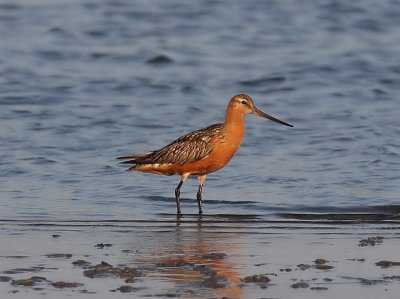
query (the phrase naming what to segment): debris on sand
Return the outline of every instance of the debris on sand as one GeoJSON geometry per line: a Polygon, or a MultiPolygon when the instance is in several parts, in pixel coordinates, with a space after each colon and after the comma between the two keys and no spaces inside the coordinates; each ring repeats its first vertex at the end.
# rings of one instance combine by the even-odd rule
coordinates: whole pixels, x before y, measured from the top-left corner
{"type": "Polygon", "coordinates": [[[72,282],[67,282],[61,281],[53,282],[44,277],[38,276],[32,276],[32,277],[24,279],[12,280],[10,285],[17,286],[32,287],[37,285],[39,283],[45,283],[53,286],[53,287],[61,289],[66,288],[74,288],[79,287],[84,285],[82,283],[72,282]]]}
{"type": "Polygon", "coordinates": [[[62,289],[65,288],[75,288],[80,286],[84,286],[83,285],[82,283],[73,282],[69,282],[59,281],[57,282],[52,282],[52,285],[56,288],[62,289]]]}
{"type": "Polygon", "coordinates": [[[355,280],[362,284],[363,285],[367,285],[369,286],[374,285],[386,283],[384,279],[371,279],[360,277],[342,276],[342,278],[351,280],[355,280]]]}
{"type": "Polygon", "coordinates": [[[8,276],[0,276],[0,282],[8,282],[12,280],[12,277],[8,276]]]}
{"type": "Polygon", "coordinates": [[[4,274],[16,274],[28,272],[39,272],[45,269],[45,267],[41,266],[32,266],[34,267],[24,268],[17,268],[3,271],[4,274]]]}
{"type": "Polygon", "coordinates": [[[391,276],[384,276],[383,279],[385,280],[400,281],[400,275],[395,275],[391,276]]]}
{"type": "Polygon", "coordinates": [[[260,274],[255,274],[257,275],[247,276],[243,279],[244,282],[249,283],[267,283],[271,280],[266,275],[260,274]]]}
{"type": "Polygon", "coordinates": [[[227,278],[223,276],[217,275],[213,275],[202,280],[201,283],[204,287],[216,289],[217,288],[222,288],[226,286],[227,284],[227,278]]]}
{"type": "Polygon", "coordinates": [[[312,266],[308,264],[299,264],[298,263],[297,268],[303,271],[311,268],[312,266]]]}
{"type": "Polygon", "coordinates": [[[365,262],[365,258],[352,258],[347,260],[349,260],[349,261],[364,262],[365,262]]]}
{"type": "Polygon", "coordinates": [[[365,239],[360,240],[358,245],[359,247],[372,246],[373,246],[384,243],[383,242],[384,238],[383,236],[377,236],[373,237],[369,237],[365,239]]]}
{"type": "Polygon", "coordinates": [[[393,266],[400,266],[400,262],[396,262],[392,261],[383,260],[375,263],[376,266],[380,266],[382,268],[387,268],[393,266]]]}
{"type": "Polygon", "coordinates": [[[295,283],[290,286],[290,287],[298,289],[296,288],[309,288],[309,284],[307,282],[301,281],[296,283],[295,283]]]}
{"type": "Polygon", "coordinates": [[[98,278],[115,277],[124,279],[129,282],[133,282],[134,278],[143,276],[143,273],[139,270],[127,266],[123,267],[115,267],[110,264],[106,262],[102,261],[101,263],[93,266],[88,267],[88,269],[83,272],[84,276],[91,278],[98,278]]]}
{"type": "Polygon", "coordinates": [[[45,256],[48,258],[57,258],[70,259],[72,256],[72,254],[56,253],[52,253],[54,254],[46,254],[45,256]]]}
{"type": "Polygon", "coordinates": [[[133,292],[138,290],[138,288],[134,288],[134,287],[127,285],[123,285],[125,286],[122,286],[114,290],[111,290],[111,292],[115,292],[118,291],[122,293],[128,293],[133,292]]]}
{"type": "Polygon", "coordinates": [[[87,267],[91,265],[91,263],[87,261],[83,260],[76,260],[71,263],[75,266],[83,267],[87,267]]]}
{"type": "Polygon", "coordinates": [[[360,283],[364,285],[373,285],[380,284],[384,283],[384,280],[378,279],[373,279],[359,278],[360,283]]]}
{"type": "Polygon", "coordinates": [[[100,244],[96,244],[94,247],[101,249],[103,249],[105,247],[112,247],[113,245],[109,243],[98,243],[100,244]]]}
{"type": "Polygon", "coordinates": [[[312,268],[320,270],[326,270],[333,269],[334,267],[330,265],[326,264],[329,262],[326,260],[321,258],[317,258],[319,259],[314,260],[315,265],[305,264],[299,264],[297,265],[297,269],[304,271],[312,268]]]}
{"type": "Polygon", "coordinates": [[[328,262],[327,260],[320,258],[319,258],[314,261],[315,265],[315,269],[322,270],[329,270],[335,268],[332,266],[327,264],[328,262]]]}
{"type": "Polygon", "coordinates": [[[26,279],[12,280],[11,284],[15,286],[33,286],[39,282],[45,282],[48,280],[44,277],[37,276],[33,276],[31,277],[26,279]]]}
{"type": "Polygon", "coordinates": [[[328,261],[324,259],[320,258],[318,258],[313,262],[317,265],[322,265],[327,263],[328,261]]]}
{"type": "Polygon", "coordinates": [[[290,268],[282,268],[278,270],[281,272],[290,272],[293,270],[290,268]]]}
{"type": "Polygon", "coordinates": [[[244,281],[246,283],[254,283],[258,285],[259,287],[264,289],[267,288],[268,285],[266,285],[270,282],[270,278],[265,275],[261,274],[257,274],[255,275],[247,276],[243,279],[241,280],[244,281]]]}

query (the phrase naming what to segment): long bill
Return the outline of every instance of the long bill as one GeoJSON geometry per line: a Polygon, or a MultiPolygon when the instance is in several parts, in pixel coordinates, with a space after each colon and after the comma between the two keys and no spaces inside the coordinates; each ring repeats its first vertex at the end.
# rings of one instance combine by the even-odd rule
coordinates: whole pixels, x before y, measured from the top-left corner
{"type": "Polygon", "coordinates": [[[271,116],[268,114],[254,107],[253,115],[254,114],[259,116],[273,121],[286,126],[293,127],[293,125],[287,123],[271,116]]]}

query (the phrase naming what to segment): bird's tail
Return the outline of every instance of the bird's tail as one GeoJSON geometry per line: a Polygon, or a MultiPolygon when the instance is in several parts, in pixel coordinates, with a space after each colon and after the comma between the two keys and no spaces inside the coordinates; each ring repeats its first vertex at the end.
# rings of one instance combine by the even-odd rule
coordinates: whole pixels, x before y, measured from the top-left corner
{"type": "Polygon", "coordinates": [[[119,163],[126,164],[137,164],[137,160],[145,157],[152,153],[153,152],[145,152],[147,153],[142,153],[129,156],[124,156],[118,157],[115,159],[121,160],[125,160],[119,163]]]}

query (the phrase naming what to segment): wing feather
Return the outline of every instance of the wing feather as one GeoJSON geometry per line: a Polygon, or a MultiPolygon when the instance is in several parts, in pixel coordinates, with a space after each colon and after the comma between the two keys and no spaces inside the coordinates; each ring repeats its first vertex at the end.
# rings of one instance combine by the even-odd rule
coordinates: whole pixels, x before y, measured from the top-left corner
{"type": "Polygon", "coordinates": [[[120,158],[129,160],[124,163],[130,163],[138,165],[149,164],[184,164],[194,162],[206,158],[212,151],[212,145],[211,143],[213,139],[222,137],[224,128],[222,124],[218,124],[189,133],[177,139],[161,149],[146,153],[143,155],[136,155],[120,158]]]}
{"type": "Polygon", "coordinates": [[[212,149],[210,145],[203,141],[181,141],[172,143],[148,156],[138,159],[134,162],[137,164],[181,164],[181,165],[203,159],[207,157],[211,153],[212,149]]]}

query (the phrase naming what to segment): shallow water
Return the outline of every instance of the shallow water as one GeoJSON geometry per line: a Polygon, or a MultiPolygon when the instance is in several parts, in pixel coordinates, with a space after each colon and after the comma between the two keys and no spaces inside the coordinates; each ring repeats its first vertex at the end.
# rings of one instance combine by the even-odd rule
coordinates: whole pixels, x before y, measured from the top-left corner
{"type": "Polygon", "coordinates": [[[102,298],[123,297],[127,287],[134,297],[185,298],[294,298],[338,298],[352,295],[356,298],[397,298],[400,287],[397,267],[378,267],[377,262],[398,258],[399,226],[397,222],[388,221],[373,223],[362,222],[289,220],[266,221],[254,216],[222,215],[216,216],[204,216],[200,219],[195,215],[188,215],[179,220],[167,214],[161,220],[151,221],[132,220],[128,221],[111,220],[105,221],[1,221],[2,231],[8,231],[7,240],[2,242],[2,274],[0,278],[15,279],[10,283],[0,282],[0,292],[19,298],[40,298],[47,296],[62,298],[66,296],[102,298]],[[131,267],[138,270],[142,274],[127,282],[121,276],[96,274],[92,277],[85,273],[105,262],[115,268],[131,267]],[[261,273],[272,279],[267,283],[245,282],[245,277],[261,273]],[[42,277],[43,281],[30,286],[16,285],[18,279],[25,279],[34,276],[42,277]],[[384,237],[375,244],[361,245],[361,237],[373,237],[378,235],[384,237]],[[57,288],[51,284],[59,282],[80,283],[75,287],[57,288]],[[325,259],[327,268],[317,268],[316,259],[325,259]],[[293,288],[294,283],[308,283],[306,288],[293,288]],[[78,266],[77,261],[83,261],[86,265],[78,266]]]}
{"type": "MultiPolygon", "coordinates": [[[[294,125],[292,129],[251,116],[247,120],[247,136],[238,154],[226,168],[208,176],[204,190],[205,224],[211,219],[225,233],[229,234],[232,216],[236,227],[249,226],[249,230],[260,223],[286,223],[276,233],[295,228],[297,221],[306,221],[310,235],[321,222],[335,231],[336,220],[345,234],[361,223],[369,228],[382,222],[397,228],[398,222],[400,185],[399,102],[397,95],[400,85],[399,45],[400,5],[398,1],[361,1],[353,4],[342,1],[263,1],[242,2],[206,1],[191,3],[184,1],[25,1],[0,2],[0,138],[2,146],[0,165],[0,216],[3,238],[9,238],[24,228],[29,231],[36,227],[40,236],[47,235],[49,228],[42,229],[41,223],[51,224],[55,231],[64,230],[64,223],[79,223],[74,241],[89,239],[101,222],[120,221],[124,223],[145,223],[144,232],[153,233],[146,223],[174,219],[175,207],[173,193],[179,177],[163,177],[128,172],[113,159],[118,156],[156,149],[185,133],[223,120],[227,102],[235,93],[246,93],[252,96],[258,108],[294,125]]],[[[182,188],[184,221],[192,219],[196,209],[195,197],[197,180],[188,180],[182,188]]]]}

